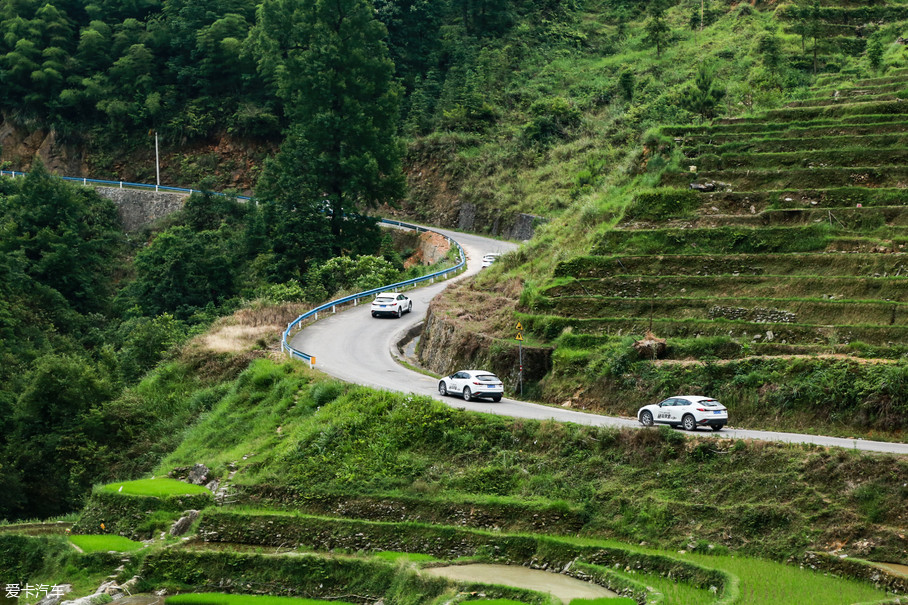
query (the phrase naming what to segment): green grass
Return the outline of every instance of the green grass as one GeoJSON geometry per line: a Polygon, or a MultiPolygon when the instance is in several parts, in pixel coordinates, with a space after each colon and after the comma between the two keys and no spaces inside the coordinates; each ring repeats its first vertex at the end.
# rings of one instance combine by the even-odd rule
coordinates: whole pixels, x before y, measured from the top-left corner
{"type": "MultiPolygon", "coordinates": [[[[845,605],[876,602],[892,595],[866,583],[834,576],[795,565],[790,565],[764,559],[729,555],[710,555],[679,551],[670,555],[680,559],[692,561],[706,567],[723,570],[738,579],[739,598],[733,602],[743,605],[845,605]]],[[[666,596],[666,603],[682,605],[706,604],[715,602],[715,596],[705,589],[699,589],[658,576],[642,574],[627,574],[634,579],[654,587],[666,596]]],[[[587,538],[562,538],[582,545],[599,544],[606,546],[617,546],[631,550],[654,554],[667,554],[655,549],[587,538]]],[[[706,543],[698,541],[698,549],[706,543]]]]}
{"type": "Polygon", "coordinates": [[[118,535],[108,535],[70,535],[68,540],[78,547],[85,553],[113,551],[126,552],[139,549],[144,546],[141,542],[137,542],[118,535]]]}
{"type": "Polygon", "coordinates": [[[740,605],[784,604],[788,603],[800,605],[825,605],[873,602],[884,598],[885,593],[865,583],[836,577],[793,566],[765,560],[730,556],[713,556],[689,554],[683,556],[703,565],[720,568],[737,576],[740,581],[740,605]]]}
{"type": "Polygon", "coordinates": [[[349,602],[338,600],[323,600],[263,595],[232,594],[212,592],[213,593],[193,593],[176,595],[167,597],[165,601],[166,605],[323,605],[328,602],[339,605],[354,605],[349,602]]]}
{"type": "Polygon", "coordinates": [[[628,597],[615,597],[611,598],[587,599],[574,599],[570,601],[570,605],[636,605],[636,601],[628,597]]]}
{"type": "Polygon", "coordinates": [[[373,553],[374,557],[390,561],[407,561],[415,563],[431,562],[440,560],[439,558],[426,554],[389,551],[382,551],[373,553]]]}
{"type": "Polygon", "coordinates": [[[209,491],[204,487],[165,477],[146,479],[113,483],[102,486],[98,489],[107,492],[119,493],[124,495],[160,497],[209,493],[209,491]]]}

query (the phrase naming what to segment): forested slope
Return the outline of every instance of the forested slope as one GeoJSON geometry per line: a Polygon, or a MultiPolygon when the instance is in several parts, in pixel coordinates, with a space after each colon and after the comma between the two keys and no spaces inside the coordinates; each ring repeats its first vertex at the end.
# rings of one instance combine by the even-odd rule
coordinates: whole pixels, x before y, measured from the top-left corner
{"type": "MultiPolygon", "coordinates": [[[[319,300],[337,291],[397,275],[408,246],[383,239],[364,211],[396,205],[414,218],[496,233],[518,211],[539,216],[539,238],[480,278],[478,291],[524,292],[511,312],[528,321],[530,344],[552,349],[553,373],[535,378],[528,393],[543,399],[623,412],[671,390],[709,391],[723,395],[739,414],[769,426],[815,426],[840,432],[886,430],[899,415],[904,368],[887,335],[895,301],[885,274],[899,271],[882,260],[880,280],[866,286],[877,298],[848,307],[847,319],[865,335],[789,348],[784,354],[859,353],[888,363],[752,368],[751,353],[776,350],[732,335],[670,341],[672,356],[710,362],[743,356],[742,364],[637,364],[629,343],[652,324],[653,330],[715,307],[750,309],[741,300],[780,299],[779,283],[750,283],[722,281],[701,285],[702,300],[716,287],[738,292],[722,305],[652,296],[645,273],[628,273],[626,290],[612,276],[563,273],[594,255],[667,254],[682,245],[671,223],[700,214],[714,253],[749,253],[746,246],[809,246],[854,221],[898,238],[900,194],[899,66],[904,64],[902,3],[868,7],[704,3],[412,1],[343,4],[362,21],[363,62],[356,53],[302,53],[333,46],[299,44],[331,32],[293,21],[293,2],[56,2],[21,0],[0,6],[0,104],[5,132],[53,132],[56,141],[79,149],[90,176],[152,179],[148,160],[154,131],[162,138],[166,179],[175,184],[254,184],[264,204],[243,206],[213,195],[195,196],[182,214],[133,239],[111,232],[110,207],[81,190],[52,185],[27,155],[4,154],[37,174],[30,180],[3,183],[4,255],[4,344],[6,451],[28,452],[42,440],[20,427],[56,401],[40,399],[40,381],[71,374],[65,385],[87,380],[95,394],[68,407],[78,428],[62,442],[46,441],[43,453],[14,456],[0,470],[8,486],[22,485],[26,460],[74,459],[73,468],[45,469],[59,486],[42,510],[26,508],[19,488],[8,510],[44,515],[68,510],[103,471],[83,463],[97,447],[137,473],[149,466],[124,463],[106,426],[119,421],[129,437],[145,443],[147,425],[121,422],[142,413],[129,395],[144,373],[219,316],[249,305],[319,300]],[[859,198],[869,212],[834,211],[834,224],[816,208],[797,213],[809,237],[788,238],[790,227],[760,225],[760,240],[723,232],[763,220],[795,220],[790,212],[748,214],[768,207],[784,185],[735,183],[750,201],[736,217],[726,216],[737,192],[708,198],[725,218],[706,218],[701,199],[658,193],[687,185],[690,164],[731,173],[808,162],[816,165],[808,176],[844,174],[827,166],[832,149],[846,168],[866,165],[858,148],[843,155],[838,140],[811,149],[811,139],[856,136],[867,149],[892,151],[886,188],[854,195],[829,180],[804,190],[835,189],[841,202],[859,198]],[[384,104],[379,111],[331,86],[318,86],[321,72],[304,69],[312,57],[344,67],[331,73],[371,73],[384,104]],[[769,133],[772,116],[802,128],[790,137],[728,138],[758,123],[769,133]],[[330,96],[373,116],[360,123],[329,112],[332,128],[319,127],[330,96]],[[64,258],[68,237],[91,242],[87,265],[64,258]],[[338,131],[369,144],[352,160],[331,139],[338,131]],[[614,331],[575,329],[592,315],[625,322],[614,331]],[[592,300],[569,300],[567,278],[582,281],[592,300]],[[848,401],[836,414],[810,412],[831,396],[848,401]],[[681,216],[657,212],[656,198],[685,206],[681,216]],[[844,104],[846,87],[869,98],[858,104],[844,104]],[[786,418],[791,400],[809,412],[786,418]],[[380,123],[389,135],[357,126],[380,123]],[[710,122],[740,116],[731,126],[710,122]],[[333,172],[323,157],[344,168],[333,172]]],[[[844,297],[868,297],[852,279],[859,273],[838,266],[827,271],[844,297]]],[[[803,318],[846,307],[822,298],[825,282],[800,303],[803,318]]],[[[192,362],[174,371],[191,382],[209,380],[193,375],[192,362]]],[[[206,406],[178,408],[187,423],[206,406]]],[[[820,274],[825,257],[804,256],[820,274]]],[[[493,326],[492,332],[508,347],[512,337],[493,326]]],[[[485,314],[475,297],[461,307],[485,314]]],[[[753,306],[789,312],[776,303],[753,306]]],[[[43,432],[66,433],[56,424],[43,432]]]]}

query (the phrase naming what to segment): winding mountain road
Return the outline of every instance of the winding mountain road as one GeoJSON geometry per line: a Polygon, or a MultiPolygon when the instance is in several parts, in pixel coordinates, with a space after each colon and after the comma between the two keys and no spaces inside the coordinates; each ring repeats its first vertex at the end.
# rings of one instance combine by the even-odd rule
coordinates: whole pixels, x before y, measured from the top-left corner
{"type": "MultiPolygon", "coordinates": [[[[548,419],[585,425],[642,428],[636,419],[604,416],[546,406],[505,398],[501,402],[479,401],[467,402],[457,398],[440,396],[437,391],[438,380],[408,369],[397,362],[393,352],[397,343],[409,329],[424,319],[427,307],[432,298],[447,287],[450,280],[408,291],[413,304],[413,311],[399,319],[371,318],[369,303],[359,305],[310,325],[296,334],[290,342],[291,346],[316,357],[316,369],[345,381],[375,388],[430,396],[456,408],[484,413],[539,420],[548,419]]],[[[893,443],[789,433],[736,429],[727,427],[718,433],[698,431],[698,435],[705,437],[741,438],[794,443],[807,443],[868,451],[908,455],[908,443],[893,443]]],[[[431,227],[461,244],[467,256],[468,269],[454,280],[467,278],[480,270],[481,256],[491,252],[506,252],[518,248],[517,244],[431,227]]]]}

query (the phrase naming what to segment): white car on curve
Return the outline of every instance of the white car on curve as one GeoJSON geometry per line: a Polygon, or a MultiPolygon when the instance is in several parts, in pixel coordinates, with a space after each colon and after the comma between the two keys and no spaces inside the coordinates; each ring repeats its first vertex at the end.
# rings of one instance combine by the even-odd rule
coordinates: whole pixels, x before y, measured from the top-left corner
{"type": "Polygon", "coordinates": [[[715,399],[701,396],[675,396],[664,400],[660,403],[644,406],[639,409],[637,415],[638,420],[645,426],[653,426],[653,424],[667,424],[674,427],[681,426],[686,430],[693,431],[699,426],[708,426],[714,431],[720,431],[728,422],[728,413],[727,408],[715,399]]]}
{"type": "Polygon", "coordinates": [[[371,313],[373,317],[378,317],[382,315],[401,317],[404,313],[408,313],[412,311],[412,301],[405,295],[393,292],[378,294],[371,304],[371,313]]]}
{"type": "Polygon", "coordinates": [[[438,385],[439,394],[443,396],[450,394],[460,394],[466,402],[475,398],[486,397],[490,398],[495,402],[499,402],[503,394],[503,383],[499,378],[490,372],[479,370],[468,370],[457,372],[441,379],[438,385]]]}
{"type": "Polygon", "coordinates": [[[490,253],[486,254],[482,257],[481,268],[486,268],[492,265],[499,257],[501,253],[490,253]]]}

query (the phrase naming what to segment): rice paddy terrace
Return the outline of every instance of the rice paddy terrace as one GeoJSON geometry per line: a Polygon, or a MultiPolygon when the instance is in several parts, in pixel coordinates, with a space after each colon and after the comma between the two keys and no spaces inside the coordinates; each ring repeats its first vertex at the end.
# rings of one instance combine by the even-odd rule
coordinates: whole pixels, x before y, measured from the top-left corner
{"type": "MultiPolygon", "coordinates": [[[[908,332],[908,145],[908,69],[895,69],[881,77],[844,81],[840,75],[820,77],[807,98],[754,117],[720,120],[710,125],[663,128],[665,148],[653,151],[673,158],[676,169],[664,172],[658,187],[637,194],[617,227],[601,234],[590,254],[560,262],[523,319],[541,338],[556,342],[554,376],[591,368],[597,350],[624,336],[649,332],[668,341],[663,361],[779,360],[797,357],[847,359],[852,364],[887,364],[905,355],[908,332]]],[[[864,410],[871,424],[880,418],[880,410],[864,410]]],[[[696,384],[678,379],[676,386],[696,384]]]]}

